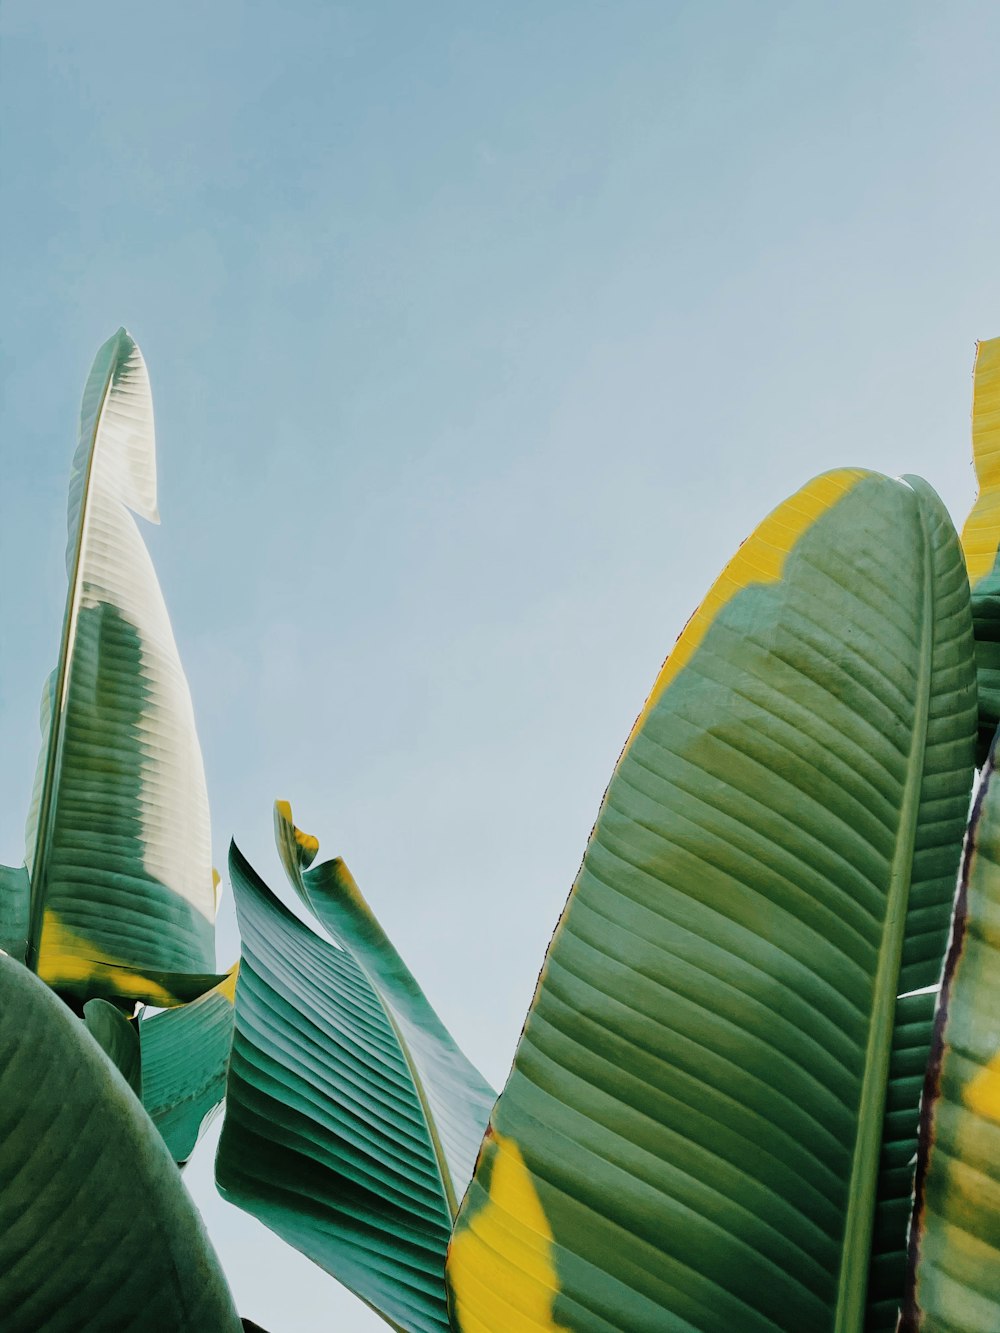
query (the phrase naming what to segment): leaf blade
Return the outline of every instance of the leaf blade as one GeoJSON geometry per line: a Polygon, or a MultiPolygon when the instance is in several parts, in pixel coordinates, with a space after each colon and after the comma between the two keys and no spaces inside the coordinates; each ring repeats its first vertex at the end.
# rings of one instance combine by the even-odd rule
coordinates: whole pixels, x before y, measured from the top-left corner
{"type": "Polygon", "coordinates": [[[275,803],[275,833],[280,857],[293,888],[335,941],[352,955],[364,972],[390,1018],[422,1103],[452,1214],[457,1214],[458,1203],[471,1176],[481,1139],[496,1094],[456,1044],[372,912],[341,857],[309,870],[318,849],[318,840],[295,827],[288,802],[275,803]]]}
{"type": "Polygon", "coordinates": [[[977,499],[963,527],[961,538],[967,561],[971,586],[979,684],[980,709],[978,763],[984,762],[1000,719],[1000,570],[997,559],[1000,548],[1000,337],[978,343],[973,379],[972,433],[973,457],[979,488],[977,499]]]}
{"type": "Polygon", "coordinates": [[[137,990],[118,989],[118,971],[206,972],[214,968],[214,908],[204,774],[187,685],[152,564],[129,509],[156,519],[153,420],[148,378],[139,348],[122,329],[99,350],[85,393],[69,498],[68,595],[59,663],[43,700],[43,750],[27,837],[32,890],[27,960],[51,985],[85,999],[97,993],[137,999],[137,990]]]}
{"type": "Polygon", "coordinates": [[[138,1099],[142,1100],[142,1077],[141,1056],[138,1033],[133,1022],[113,1005],[103,999],[93,999],[84,1004],[84,1021],[87,1029],[121,1074],[138,1099]]]}
{"type": "Polygon", "coordinates": [[[214,987],[185,1005],[143,1019],[138,1025],[143,1067],[143,1104],[179,1166],[184,1166],[225,1096],[226,1077],[233,1030],[237,965],[214,987]]]}
{"type": "Polygon", "coordinates": [[[901,1333],[947,1328],[955,1333],[982,1333],[1000,1324],[1000,1037],[995,1016],[1000,1012],[1000,787],[996,775],[996,741],[982,776],[967,836],[951,941],[948,951],[922,1105],[914,1209],[910,1238],[910,1260],[901,1333]]]}
{"type": "Polygon", "coordinates": [[[878,1171],[886,1083],[902,1014],[896,994],[933,980],[933,947],[946,931],[953,866],[967,803],[974,705],[967,582],[955,536],[930,489],[852,471],[817,480],[774,513],[742,548],[696,613],[654,687],[611,781],[577,880],[548,953],[510,1077],[491,1118],[491,1131],[456,1228],[448,1265],[454,1322],[462,1330],[538,1329],[631,1330],[672,1326],[702,1330],[859,1329],[865,1318],[865,1277],[876,1198],[892,1192],[878,1171]],[[503,1175],[507,1195],[541,1209],[554,1239],[541,1250],[492,1186],[503,1175]],[[906,846],[913,834],[914,918],[892,934],[910,889],[906,846]],[[524,1268],[524,1246],[550,1266],[548,1278],[524,1268]],[[846,1230],[851,1175],[861,1204],[846,1230]],[[937,615],[927,621],[927,585],[932,567],[937,615]],[[925,725],[929,743],[914,755],[913,738],[925,725]],[[925,677],[934,687],[913,701],[925,677]],[[867,1016],[878,1005],[878,1032],[867,1016]]]}
{"type": "Polygon", "coordinates": [[[225,1118],[216,1164],[216,1178],[222,1196],[246,1209],[349,1287],[403,1333],[433,1333],[448,1328],[444,1286],[444,1258],[453,1220],[432,1135],[397,1029],[364,969],[350,951],[323,940],[282,905],[233,845],[229,865],[243,940],[225,1118]]]}
{"type": "Polygon", "coordinates": [[[163,1144],[130,1089],[79,1020],[26,967],[0,955],[0,1269],[0,1299],[6,1333],[100,1333],[112,1326],[124,1333],[164,1327],[182,1333],[237,1330],[241,1327],[227,1286],[200,1219],[163,1144]]]}
{"type": "Polygon", "coordinates": [[[23,963],[26,951],[30,908],[30,880],[25,866],[11,867],[0,865],[0,949],[23,963]]]}

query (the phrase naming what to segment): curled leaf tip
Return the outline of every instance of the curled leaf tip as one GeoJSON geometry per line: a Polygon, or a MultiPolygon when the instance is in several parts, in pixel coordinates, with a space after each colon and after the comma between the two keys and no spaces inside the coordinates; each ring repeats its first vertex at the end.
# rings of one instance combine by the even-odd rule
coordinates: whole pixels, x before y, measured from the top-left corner
{"type": "Polygon", "coordinates": [[[295,858],[302,869],[308,868],[316,858],[319,850],[319,840],[313,835],[306,833],[294,824],[290,802],[278,799],[275,803],[275,823],[280,845],[283,834],[291,833],[291,839],[294,844],[295,858]]]}

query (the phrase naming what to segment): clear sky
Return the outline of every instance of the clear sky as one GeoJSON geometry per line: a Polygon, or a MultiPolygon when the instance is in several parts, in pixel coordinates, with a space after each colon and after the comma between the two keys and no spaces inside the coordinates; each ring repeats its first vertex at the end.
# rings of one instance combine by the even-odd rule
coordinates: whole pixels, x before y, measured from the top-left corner
{"type": "MultiPolygon", "coordinates": [[[[835,4],[517,0],[504,3],[173,0],[171,4],[4,0],[0,16],[2,375],[0,558],[0,859],[18,863],[37,746],[37,700],[56,655],[64,595],[65,494],[80,393],[93,351],[122,322],[140,342],[150,367],[157,416],[162,527],[147,532],[192,689],[205,754],[219,867],[231,835],[279,891],[270,803],[283,796],[329,854],[341,854],[462,1045],[496,1084],[503,1081],[543,955],[619,750],[665,653],[717,570],[766,511],[815,472],[846,463],[927,476],[960,521],[973,496],[967,425],[975,339],[1000,334],[1000,7],[991,0],[835,4]]],[[[210,1146],[188,1172],[244,1312],[275,1333],[361,1332],[385,1326],[329,1278],[212,1194],[210,1146]]],[[[220,964],[236,956],[230,910],[220,925],[220,964]]]]}

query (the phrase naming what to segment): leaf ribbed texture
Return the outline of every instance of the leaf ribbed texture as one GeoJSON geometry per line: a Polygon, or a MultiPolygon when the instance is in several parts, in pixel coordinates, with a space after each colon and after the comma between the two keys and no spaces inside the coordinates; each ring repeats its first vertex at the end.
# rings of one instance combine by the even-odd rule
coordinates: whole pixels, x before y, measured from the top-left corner
{"type": "Polygon", "coordinates": [[[23,966],[0,955],[0,1309],[4,1333],[238,1333],[240,1326],[228,1288],[197,1212],[164,1145],[136,1098],[84,1026],[52,992],[23,966]]]}
{"type": "Polygon", "coordinates": [[[162,1135],[174,1159],[181,1165],[186,1164],[199,1138],[223,1100],[233,1030],[235,967],[224,981],[189,1004],[145,1018],[138,1025],[142,1057],[142,1102],[162,1135]]]}
{"type": "Polygon", "coordinates": [[[309,870],[319,841],[295,828],[288,803],[279,801],[275,808],[276,842],[291,885],[331,936],[362,968],[392,1023],[431,1127],[440,1171],[452,1211],[457,1212],[458,1203],[471,1178],[477,1154],[496,1095],[453,1040],[406,965],[376,919],[342,858],[335,858],[309,870]]]}
{"type": "Polygon", "coordinates": [[[886,1310],[898,1300],[902,1233],[899,1169],[915,1147],[916,1105],[910,1065],[920,1058],[911,1005],[895,998],[936,981],[968,800],[975,721],[974,669],[967,578],[953,528],[930,488],[857,472],[821,477],[774,512],[726,569],[669,658],[614,773],[572,893],[550,946],[516,1057],[453,1239],[448,1268],[456,1327],[467,1333],[523,1333],[560,1328],[605,1333],[834,1331],[888,1327],[886,1310]],[[877,1277],[866,1305],[867,1273],[873,1248],[877,1277]]]}
{"type": "Polygon", "coordinates": [[[996,773],[996,742],[983,773],[967,837],[952,934],[945,969],[923,1099],[913,1224],[910,1239],[911,1272],[901,1333],[994,1333],[1000,1326],[1000,781],[996,773]]]}
{"type": "Polygon", "coordinates": [[[930,1047],[937,990],[904,996],[898,999],[881,1148],[879,1193],[876,1209],[869,1280],[867,1330],[895,1333],[901,1295],[905,1280],[906,1256],[904,1244],[912,1202],[914,1170],[913,1162],[919,1102],[930,1047]]]}
{"type": "Polygon", "coordinates": [[[166,998],[136,976],[144,971],[207,972],[214,968],[214,895],[204,774],[189,693],[153,567],[129,509],[156,519],[152,408],[146,371],[136,343],[122,330],[100,349],[85,391],[79,443],[70,484],[68,561],[70,585],[59,666],[43,700],[43,748],[28,832],[27,860],[32,880],[32,919],[28,959],[50,984],[81,996],[114,994],[164,1003],[166,998]]]}
{"type": "Polygon", "coordinates": [[[0,864],[0,949],[20,961],[24,960],[27,942],[30,899],[30,882],[26,867],[10,867],[0,864]]]}
{"type": "Polygon", "coordinates": [[[371,1304],[393,1327],[415,1333],[447,1329],[443,1263],[453,1220],[431,1129],[396,1029],[363,968],[347,951],[319,938],[273,895],[233,845],[230,866],[242,941],[225,1117],[215,1174],[222,1195],[250,1212],[371,1304]]]}

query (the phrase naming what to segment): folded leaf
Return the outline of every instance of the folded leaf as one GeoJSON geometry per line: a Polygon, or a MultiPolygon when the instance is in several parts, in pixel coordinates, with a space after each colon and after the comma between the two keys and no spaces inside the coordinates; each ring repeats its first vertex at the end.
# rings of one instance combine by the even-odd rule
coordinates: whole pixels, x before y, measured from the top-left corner
{"type": "Polygon", "coordinates": [[[138,1098],[142,1098],[142,1075],[139,1036],[135,1023],[109,1002],[95,998],[84,1005],[84,1021],[88,1030],[110,1059],[138,1098]]]}
{"type": "Polygon", "coordinates": [[[920,1058],[920,1014],[896,996],[933,984],[944,943],[971,778],[975,715],[974,665],[967,577],[955,533],[939,501],[924,483],[847,470],[818,478],[774,512],[742,547],[689,623],[654,685],[608,787],[581,869],[550,946],[509,1080],[501,1096],[453,1237],[447,1266],[455,1327],[468,1333],[550,1330],[859,1333],[863,1327],[885,1328],[901,1291],[888,1292],[903,1244],[897,1168],[913,1154],[917,1119],[911,1063],[920,1058]],[[865,1293],[874,1237],[877,1273],[871,1308],[865,1293]],[[891,1234],[874,1234],[876,1213],[891,1234]]]}
{"type": "Polygon", "coordinates": [[[1000,718],[1000,567],[997,562],[1000,549],[1000,338],[978,343],[974,377],[972,424],[973,453],[979,488],[978,497],[961,533],[970,577],[979,686],[979,728],[978,763],[984,762],[1000,718]]]}
{"type": "Polygon", "coordinates": [[[148,377],[139,349],[123,329],[100,348],[85,390],[69,498],[68,599],[58,666],[42,700],[43,746],[28,829],[27,863],[31,877],[31,909],[27,961],[50,985],[85,999],[96,994],[162,1002],[162,997],[142,980],[152,972],[208,972],[214,968],[214,904],[205,782],[189,693],[153,567],[129,509],[156,522],[154,436],[148,377]]]}
{"type": "Polygon", "coordinates": [[[187,1162],[199,1138],[223,1100],[233,1028],[233,1008],[237,969],[235,965],[219,984],[189,1004],[145,1018],[138,1025],[142,1055],[144,1105],[162,1135],[174,1159],[182,1166],[187,1162]]]}
{"type": "Polygon", "coordinates": [[[4,1333],[168,1333],[238,1333],[240,1325],[224,1278],[199,1217],[158,1134],[118,1071],[112,1066],[81,1021],[24,966],[0,954],[0,1301],[4,1333]]]}
{"type": "MultiPolygon", "coordinates": [[[[349,1287],[399,1331],[423,1333],[448,1329],[443,1264],[455,1210],[473,1167],[462,1146],[481,1137],[493,1098],[489,1088],[456,1048],[376,924],[342,862],[332,862],[302,876],[302,892],[342,934],[343,949],[319,938],[275,897],[233,845],[229,866],[243,941],[225,1119],[215,1168],[222,1195],[250,1212],[349,1287]],[[407,1023],[423,1012],[418,1054],[409,1044],[407,1023]],[[438,1122],[433,1107],[449,1104],[448,1122],[438,1122]],[[430,1087],[427,1080],[440,1076],[444,1087],[430,1087]]],[[[296,832],[279,811],[279,840],[296,832]]],[[[302,868],[292,859],[293,878],[302,868]]],[[[315,854],[315,839],[303,844],[315,854]]]]}
{"type": "Polygon", "coordinates": [[[1000,781],[996,774],[996,743],[983,774],[966,841],[951,941],[948,952],[922,1106],[913,1222],[910,1237],[910,1274],[901,1333],[947,1329],[948,1333],[991,1333],[1000,1327],[1000,781]]]}

